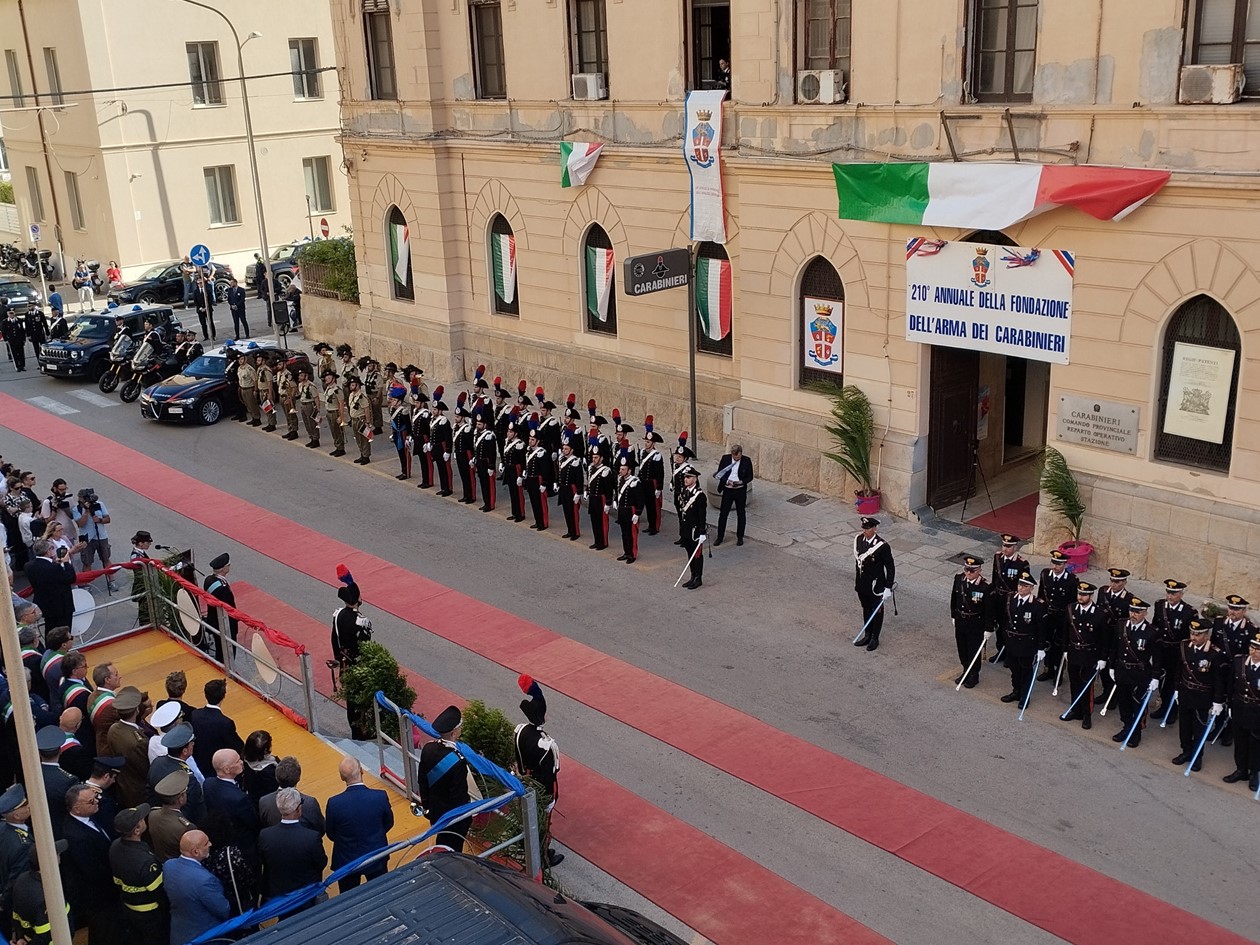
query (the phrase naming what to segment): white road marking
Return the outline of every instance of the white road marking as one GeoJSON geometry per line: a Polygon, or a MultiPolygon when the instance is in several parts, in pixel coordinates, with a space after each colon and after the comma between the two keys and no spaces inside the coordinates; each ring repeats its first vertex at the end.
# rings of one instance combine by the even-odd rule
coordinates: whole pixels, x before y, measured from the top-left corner
{"type": "Polygon", "coordinates": [[[65,415],[74,414],[80,412],[77,408],[74,408],[48,397],[39,396],[39,397],[28,398],[27,402],[47,411],[59,415],[65,415]]]}
{"type": "Polygon", "coordinates": [[[68,393],[72,396],[98,407],[113,407],[122,405],[122,401],[105,396],[97,391],[88,388],[72,389],[68,393]]]}

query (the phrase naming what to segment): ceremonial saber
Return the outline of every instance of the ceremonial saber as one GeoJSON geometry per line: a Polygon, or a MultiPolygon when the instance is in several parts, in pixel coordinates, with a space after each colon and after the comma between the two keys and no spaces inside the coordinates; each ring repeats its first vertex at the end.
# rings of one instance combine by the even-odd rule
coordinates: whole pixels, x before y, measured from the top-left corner
{"type": "Polygon", "coordinates": [[[1057,696],[1059,689],[1067,658],[1066,652],[1062,655],[1055,682],[1052,692],[1052,696],[1057,696]]]}
{"type": "Polygon", "coordinates": [[[1041,664],[1041,660],[1037,659],[1034,664],[1032,671],[1032,678],[1029,685],[1028,690],[1019,715],[1018,720],[1022,721],[1031,698],[1032,691],[1036,681],[1037,670],[1041,664]]]}
{"type": "Polygon", "coordinates": [[[1193,755],[1187,765],[1184,776],[1189,777],[1204,748],[1216,720],[1216,716],[1209,716],[1208,723],[1193,755]]]}
{"type": "MultiPolygon", "coordinates": [[[[1222,724],[1218,729],[1216,733],[1211,740],[1211,744],[1215,745],[1220,737],[1223,733],[1226,727],[1226,724],[1222,724]]],[[[1229,714],[1232,720],[1232,710],[1229,714]]]]}
{"type": "Polygon", "coordinates": [[[1253,800],[1260,800],[1260,788],[1258,788],[1254,795],[1253,800]]]}
{"type": "Polygon", "coordinates": [[[1002,661],[1002,657],[1006,647],[1004,643],[998,651],[993,659],[993,663],[999,663],[1002,661]]]}
{"type": "Polygon", "coordinates": [[[861,638],[882,607],[886,599],[881,598],[880,602],[854,639],[853,642],[856,646],[857,640],[861,638]]]}
{"type": "Polygon", "coordinates": [[[1168,721],[1170,717],[1172,710],[1175,706],[1178,700],[1178,691],[1174,690],[1167,709],[1161,722],[1159,727],[1163,728],[1167,727],[1168,721]]]}
{"type": "Polygon", "coordinates": [[[695,551],[693,551],[678,578],[673,586],[677,588],[688,571],[693,560],[707,542],[702,541],[697,544],[695,551]]]}
{"type": "Polygon", "coordinates": [[[1105,716],[1117,690],[1118,686],[1113,685],[1113,686],[1103,707],[1100,713],[1101,718],[1105,716]]]}
{"type": "Polygon", "coordinates": [[[1137,714],[1121,746],[1120,751],[1126,750],[1130,740],[1144,718],[1146,710],[1153,692],[1149,688],[1137,714]]]}
{"type": "Polygon", "coordinates": [[[1075,707],[1086,694],[1092,691],[1092,687],[1094,682],[1098,676],[1100,671],[1096,670],[1086,685],[1073,701],[1067,710],[1060,716],[1060,720],[1066,721],[1068,716],[1071,714],[1075,707]]]}
{"type": "Polygon", "coordinates": [[[959,682],[956,686],[956,691],[960,691],[963,682],[970,674],[973,668],[979,660],[987,644],[988,637],[988,633],[986,632],[980,646],[977,651],[975,656],[967,668],[959,682]]]}

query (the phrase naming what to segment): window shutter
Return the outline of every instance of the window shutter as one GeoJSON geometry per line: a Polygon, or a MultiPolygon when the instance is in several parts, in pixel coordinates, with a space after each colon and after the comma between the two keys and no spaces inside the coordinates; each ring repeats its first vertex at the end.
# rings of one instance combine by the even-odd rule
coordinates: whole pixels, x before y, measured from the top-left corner
{"type": "Polygon", "coordinates": [[[362,0],[362,11],[369,14],[374,13],[389,13],[390,9],[389,0],[362,0]]]}

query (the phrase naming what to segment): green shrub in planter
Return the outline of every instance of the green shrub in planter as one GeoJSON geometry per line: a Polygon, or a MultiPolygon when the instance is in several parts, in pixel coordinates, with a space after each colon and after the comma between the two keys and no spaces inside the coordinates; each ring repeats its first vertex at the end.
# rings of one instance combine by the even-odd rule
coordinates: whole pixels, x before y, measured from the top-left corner
{"type": "Polygon", "coordinates": [[[511,770],[515,762],[514,725],[500,709],[487,707],[481,700],[473,700],[463,709],[461,740],[483,756],[506,769],[511,770]]]}
{"type": "MultiPolygon", "coordinates": [[[[412,709],[416,696],[392,654],[381,644],[371,641],[361,644],[359,661],[342,672],[337,696],[345,701],[350,719],[352,738],[363,740],[374,738],[376,734],[373,705],[376,692],[380,691],[395,704],[404,709],[412,709]]],[[[390,737],[398,741],[399,733],[397,718],[391,713],[382,712],[382,731],[390,737]]]]}

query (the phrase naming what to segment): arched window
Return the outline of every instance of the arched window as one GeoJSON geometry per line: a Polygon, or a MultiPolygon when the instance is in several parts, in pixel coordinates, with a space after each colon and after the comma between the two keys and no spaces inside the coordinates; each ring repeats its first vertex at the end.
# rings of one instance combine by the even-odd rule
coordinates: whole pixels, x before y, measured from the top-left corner
{"type": "Polygon", "coordinates": [[[583,244],[584,276],[584,290],[587,330],[616,335],[616,297],[615,258],[612,243],[604,229],[597,224],[593,224],[588,231],[583,244]]]}
{"type": "Polygon", "coordinates": [[[1226,472],[1230,468],[1236,401],[1240,368],[1240,338],[1235,322],[1223,306],[1205,294],[1186,301],[1171,318],[1164,341],[1159,407],[1159,424],[1155,438],[1155,459],[1226,472]]]}
{"type": "Polygon", "coordinates": [[[516,258],[516,242],[510,225],[502,214],[495,214],[492,219],[489,236],[489,252],[488,256],[495,314],[516,316],[520,314],[516,258]]]}
{"type": "Polygon", "coordinates": [[[695,295],[697,326],[697,350],[729,357],[733,356],[732,333],[733,287],[732,267],[724,247],[715,242],[702,242],[697,246],[695,295]]]}
{"type": "Polygon", "coordinates": [[[397,205],[391,207],[387,218],[386,231],[386,243],[391,281],[391,296],[396,299],[414,301],[414,293],[409,226],[406,219],[397,205]]]}
{"type": "Polygon", "coordinates": [[[819,255],[809,262],[802,275],[799,294],[799,322],[802,341],[801,384],[820,383],[840,387],[843,383],[844,304],[844,287],[836,268],[825,258],[819,255]]]}

